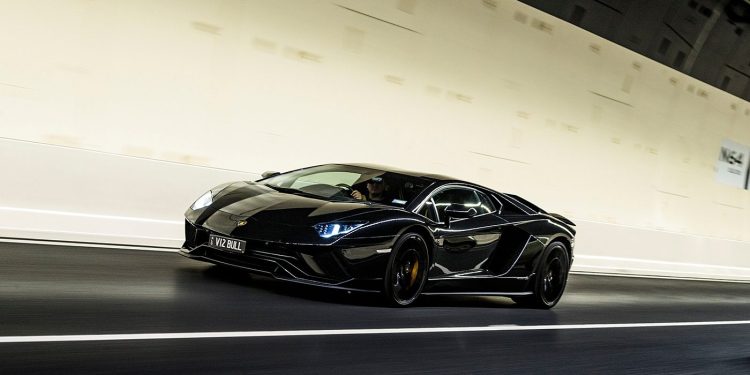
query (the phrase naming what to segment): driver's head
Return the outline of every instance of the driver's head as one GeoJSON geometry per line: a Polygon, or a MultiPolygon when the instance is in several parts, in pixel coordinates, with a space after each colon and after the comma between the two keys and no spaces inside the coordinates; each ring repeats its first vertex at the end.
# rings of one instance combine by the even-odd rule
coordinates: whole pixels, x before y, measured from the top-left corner
{"type": "Polygon", "coordinates": [[[370,194],[381,194],[385,189],[385,183],[382,177],[374,177],[367,181],[367,188],[370,194]]]}

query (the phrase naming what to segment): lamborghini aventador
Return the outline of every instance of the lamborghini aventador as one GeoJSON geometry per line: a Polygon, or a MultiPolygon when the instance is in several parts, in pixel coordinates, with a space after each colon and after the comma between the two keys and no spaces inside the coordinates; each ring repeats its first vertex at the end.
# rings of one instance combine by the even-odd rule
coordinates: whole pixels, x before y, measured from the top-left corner
{"type": "Polygon", "coordinates": [[[520,197],[449,177],[363,164],[328,164],[299,169],[285,173],[266,172],[261,180],[232,182],[215,187],[198,198],[185,213],[186,240],[180,253],[189,258],[232,267],[290,282],[354,291],[382,293],[388,303],[397,306],[410,306],[420,295],[457,294],[506,296],[523,305],[541,308],[552,308],[562,296],[573,257],[575,231],[573,222],[559,215],[549,213],[520,197]]]}

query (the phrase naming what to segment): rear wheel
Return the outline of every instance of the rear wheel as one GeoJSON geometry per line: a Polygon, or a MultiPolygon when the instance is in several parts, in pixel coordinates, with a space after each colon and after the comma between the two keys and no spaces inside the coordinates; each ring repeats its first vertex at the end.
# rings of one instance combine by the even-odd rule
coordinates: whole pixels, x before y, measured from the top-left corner
{"type": "Polygon", "coordinates": [[[560,242],[552,242],[545,250],[533,281],[533,294],[529,296],[519,297],[513,297],[514,302],[534,308],[549,309],[553,307],[558,303],[562,296],[567,282],[569,267],[569,257],[565,246],[560,242]]]}
{"type": "Polygon", "coordinates": [[[413,303],[419,296],[426,282],[429,257],[426,243],[422,237],[413,233],[407,233],[398,240],[392,250],[384,279],[384,286],[383,293],[386,300],[391,306],[407,306],[413,303]]]}

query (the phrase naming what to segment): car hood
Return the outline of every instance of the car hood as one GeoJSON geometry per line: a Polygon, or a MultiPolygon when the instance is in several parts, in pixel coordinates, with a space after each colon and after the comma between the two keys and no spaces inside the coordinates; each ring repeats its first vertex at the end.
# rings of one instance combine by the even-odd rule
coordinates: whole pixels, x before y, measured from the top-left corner
{"type": "Polygon", "coordinates": [[[230,185],[215,195],[213,203],[204,209],[187,213],[188,220],[220,233],[231,235],[240,235],[247,233],[278,235],[284,232],[295,231],[299,234],[310,231],[315,224],[341,220],[354,217],[364,213],[382,210],[395,209],[387,206],[363,202],[343,201],[334,201],[298,194],[281,192],[264,185],[251,182],[242,182],[230,185]]]}

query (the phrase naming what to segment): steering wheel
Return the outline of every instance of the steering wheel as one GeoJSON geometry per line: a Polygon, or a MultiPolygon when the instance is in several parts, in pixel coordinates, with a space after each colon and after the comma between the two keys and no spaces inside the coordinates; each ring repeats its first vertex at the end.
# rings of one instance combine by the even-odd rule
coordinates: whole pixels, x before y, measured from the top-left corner
{"type": "Polygon", "coordinates": [[[344,195],[345,196],[350,197],[353,192],[353,190],[351,186],[344,183],[338,183],[340,184],[336,184],[335,186],[340,188],[341,190],[340,194],[344,195]]]}

